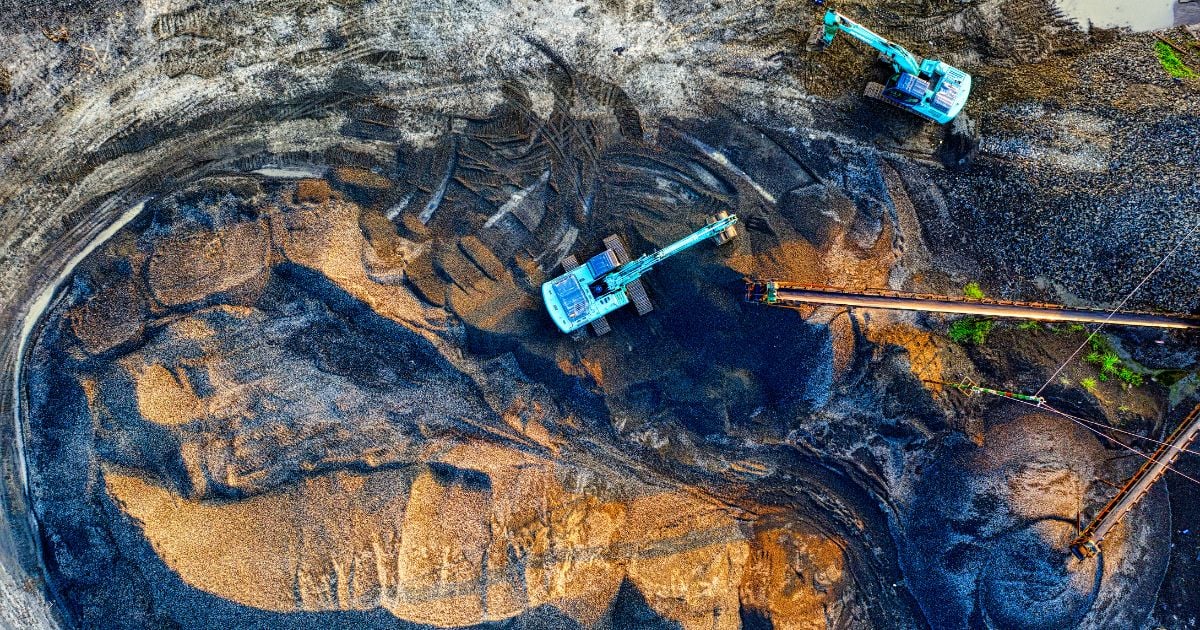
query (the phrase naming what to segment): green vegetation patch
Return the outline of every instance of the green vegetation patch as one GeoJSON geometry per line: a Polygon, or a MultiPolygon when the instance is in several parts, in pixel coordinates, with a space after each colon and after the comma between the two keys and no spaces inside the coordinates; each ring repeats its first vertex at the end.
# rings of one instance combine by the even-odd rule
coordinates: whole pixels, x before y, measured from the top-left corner
{"type": "Polygon", "coordinates": [[[972,281],[966,284],[963,288],[963,293],[965,297],[973,299],[981,299],[986,296],[980,286],[977,282],[972,281]]]}
{"type": "Polygon", "coordinates": [[[1080,380],[1080,385],[1086,390],[1090,392],[1094,393],[1098,385],[1097,380],[1091,377],[1086,377],[1080,380]]]}
{"type": "Polygon", "coordinates": [[[1122,360],[1117,354],[1114,347],[1103,337],[1095,336],[1090,340],[1091,351],[1084,357],[1084,361],[1097,367],[1100,381],[1107,381],[1114,378],[1131,387],[1140,387],[1144,382],[1144,377],[1123,364],[1122,360]]]}
{"type": "Polygon", "coordinates": [[[948,337],[957,343],[962,344],[983,345],[994,325],[994,321],[987,319],[964,318],[955,321],[949,326],[948,337]]]}
{"type": "Polygon", "coordinates": [[[1161,41],[1155,42],[1155,49],[1159,62],[1167,73],[1174,78],[1187,79],[1197,78],[1198,74],[1185,64],[1171,46],[1161,41]]]}

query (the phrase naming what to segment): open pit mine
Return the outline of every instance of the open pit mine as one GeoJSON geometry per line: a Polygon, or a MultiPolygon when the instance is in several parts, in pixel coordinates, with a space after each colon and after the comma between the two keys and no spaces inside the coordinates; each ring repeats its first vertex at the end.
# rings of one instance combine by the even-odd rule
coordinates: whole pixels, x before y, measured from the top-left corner
{"type": "Polygon", "coordinates": [[[1115,3],[991,0],[714,1],[710,0],[0,0],[0,468],[0,629],[180,628],[752,629],[1107,629],[1200,627],[1200,203],[1200,11],[1170,0],[1131,19],[1115,3]]]}

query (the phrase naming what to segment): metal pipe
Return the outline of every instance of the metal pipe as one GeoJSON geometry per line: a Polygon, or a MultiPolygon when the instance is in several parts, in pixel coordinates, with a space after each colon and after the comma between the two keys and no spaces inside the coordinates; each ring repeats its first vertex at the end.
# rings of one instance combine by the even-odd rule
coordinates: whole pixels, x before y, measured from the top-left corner
{"type": "Polygon", "coordinates": [[[838,288],[773,282],[747,282],[747,300],[778,305],[823,304],[853,307],[950,313],[991,317],[1073,322],[1180,329],[1200,328],[1200,317],[1190,315],[1124,311],[1115,313],[1098,309],[1077,308],[1051,304],[920,295],[889,290],[872,290],[857,292],[838,288]]]}

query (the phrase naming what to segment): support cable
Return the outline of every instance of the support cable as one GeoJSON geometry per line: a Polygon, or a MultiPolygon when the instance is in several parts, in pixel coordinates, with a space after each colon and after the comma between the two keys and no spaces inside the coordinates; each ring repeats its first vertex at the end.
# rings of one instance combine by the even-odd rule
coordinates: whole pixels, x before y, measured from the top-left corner
{"type": "MultiPolygon", "coordinates": [[[[1169,470],[1194,483],[1200,486],[1200,481],[1188,475],[1177,470],[1162,460],[1158,460],[1144,453],[1140,450],[1119,441],[1114,441],[1119,445],[1146,460],[1150,462],[1159,463],[1163,463],[1165,469],[1169,470]]],[[[1106,437],[1101,431],[1097,430],[1078,420],[1074,416],[1067,414],[1047,405],[1041,405],[1014,399],[1023,404],[1039,409],[1043,409],[1066,418],[1086,429],[1102,437],[1106,437]]],[[[1168,450],[1168,457],[1172,450],[1176,451],[1180,450],[1176,447],[1168,450]]]]}
{"type": "Polygon", "coordinates": [[[1058,375],[1091,341],[1094,336],[1104,327],[1142,287],[1182,246],[1200,226],[1199,222],[1189,230],[1187,234],[1183,235],[1175,245],[1141,281],[1126,295],[1112,312],[1097,326],[1071,355],[1063,362],[1037,391],[1033,396],[1039,396],[1054,380],[1058,375]]]}
{"type": "MultiPolygon", "coordinates": [[[[1047,409],[1057,414],[1067,416],[1075,420],[1142,440],[1149,441],[1160,446],[1170,446],[1169,443],[1093,420],[1067,414],[1051,407],[1046,401],[1044,397],[1028,395],[983,387],[970,383],[955,383],[927,379],[923,382],[950,387],[964,392],[968,394],[986,394],[998,397],[1021,401],[1036,407],[1047,409]]],[[[1200,456],[1200,451],[1188,448],[1179,448],[1180,452],[1200,456]]]]}
{"type": "MultiPolygon", "coordinates": [[[[1136,438],[1152,442],[1161,446],[1169,446],[1169,443],[1128,431],[1100,422],[1076,416],[1072,416],[1076,419],[1098,427],[1127,435],[1136,438]]],[[[1200,451],[1195,450],[1188,448],[1181,448],[1181,452],[1187,453],[1200,456],[1200,451]]]]}

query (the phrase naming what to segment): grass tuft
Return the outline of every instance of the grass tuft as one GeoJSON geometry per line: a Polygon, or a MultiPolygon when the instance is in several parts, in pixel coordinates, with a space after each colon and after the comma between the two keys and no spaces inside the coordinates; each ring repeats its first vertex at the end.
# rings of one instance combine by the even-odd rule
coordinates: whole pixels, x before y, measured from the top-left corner
{"type": "Polygon", "coordinates": [[[973,299],[981,299],[986,296],[980,286],[977,282],[972,281],[966,284],[963,288],[963,293],[965,297],[973,299]]]}
{"type": "Polygon", "coordinates": [[[987,319],[964,318],[954,321],[951,325],[948,332],[950,339],[960,344],[983,345],[994,325],[994,321],[987,319]]]}
{"type": "Polygon", "coordinates": [[[1184,63],[1173,49],[1168,45],[1161,41],[1155,42],[1155,49],[1159,62],[1167,73],[1174,78],[1185,79],[1193,79],[1197,77],[1197,73],[1184,63]]]}
{"type": "Polygon", "coordinates": [[[1068,335],[1084,332],[1086,330],[1084,325],[1080,323],[1070,323],[1065,325],[1051,326],[1047,326],[1051,331],[1057,334],[1068,335]]]}
{"type": "Polygon", "coordinates": [[[1099,371],[1099,381],[1106,381],[1115,378],[1130,387],[1139,387],[1144,384],[1144,377],[1123,364],[1112,345],[1103,337],[1096,336],[1091,339],[1091,351],[1084,357],[1084,361],[1097,367],[1099,371]]]}

